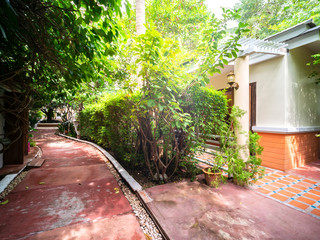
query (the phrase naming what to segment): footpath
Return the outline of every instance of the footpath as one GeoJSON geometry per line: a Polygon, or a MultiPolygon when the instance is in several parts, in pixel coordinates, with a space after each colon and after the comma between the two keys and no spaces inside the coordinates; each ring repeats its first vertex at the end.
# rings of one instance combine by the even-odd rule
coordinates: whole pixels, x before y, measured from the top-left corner
{"type": "Polygon", "coordinates": [[[146,239],[132,208],[106,164],[107,159],[95,148],[86,144],[66,139],[55,135],[53,130],[40,130],[36,135],[37,144],[42,150],[45,161],[40,168],[31,169],[23,180],[6,198],[8,202],[0,206],[0,239],[99,239],[146,239]]]}
{"type": "MultiPolygon", "coordinates": [[[[112,162],[112,156],[107,158],[96,148],[87,143],[67,139],[53,134],[53,130],[41,130],[36,133],[37,144],[43,151],[44,164],[39,168],[30,170],[24,179],[6,198],[8,202],[0,206],[0,239],[99,239],[108,239],[112,240],[121,239],[151,239],[150,235],[144,235],[132,208],[106,163],[108,159],[112,162]]],[[[320,235],[320,189],[319,164],[315,161],[315,165],[285,173],[267,168],[266,176],[258,181],[250,188],[239,187],[231,183],[222,184],[218,189],[208,187],[204,182],[203,175],[199,175],[194,182],[182,181],[159,185],[145,189],[135,189],[137,194],[161,232],[164,239],[180,240],[247,239],[311,239],[318,240],[320,235]]],[[[119,174],[127,180],[131,178],[123,168],[119,174]]]]}

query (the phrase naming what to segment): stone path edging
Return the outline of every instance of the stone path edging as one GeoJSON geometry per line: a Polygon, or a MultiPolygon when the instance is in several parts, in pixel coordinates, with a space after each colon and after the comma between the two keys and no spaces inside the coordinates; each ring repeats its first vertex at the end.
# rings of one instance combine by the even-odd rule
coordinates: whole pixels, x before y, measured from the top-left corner
{"type": "Polygon", "coordinates": [[[128,184],[130,187],[134,192],[138,192],[142,190],[142,186],[127,172],[113,156],[104,149],[98,145],[94,143],[88,141],[75,138],[59,133],[56,134],[59,136],[64,137],[68,139],[84,143],[88,144],[98,149],[112,164],[121,176],[128,184]]]}
{"type": "Polygon", "coordinates": [[[41,157],[42,153],[41,149],[37,146],[34,146],[38,149],[36,154],[33,156],[28,158],[27,162],[29,162],[17,173],[15,173],[9,174],[0,181],[0,193],[4,192],[6,188],[10,185],[12,181],[14,181],[17,176],[19,176],[19,175],[22,171],[28,167],[28,165],[33,159],[41,157]]]}

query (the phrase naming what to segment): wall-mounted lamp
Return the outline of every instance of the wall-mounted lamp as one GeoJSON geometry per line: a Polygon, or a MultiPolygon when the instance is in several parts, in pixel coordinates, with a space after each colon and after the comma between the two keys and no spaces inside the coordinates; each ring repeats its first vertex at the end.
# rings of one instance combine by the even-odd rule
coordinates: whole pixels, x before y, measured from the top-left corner
{"type": "Polygon", "coordinates": [[[239,84],[235,82],[235,74],[232,72],[230,72],[227,76],[228,84],[229,84],[231,88],[235,88],[237,90],[239,88],[239,84]]]}

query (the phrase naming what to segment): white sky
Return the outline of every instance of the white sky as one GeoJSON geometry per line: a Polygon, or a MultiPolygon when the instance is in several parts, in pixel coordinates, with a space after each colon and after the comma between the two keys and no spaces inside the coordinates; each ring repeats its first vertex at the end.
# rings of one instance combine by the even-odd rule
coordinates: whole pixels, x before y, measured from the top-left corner
{"type": "Polygon", "coordinates": [[[228,8],[232,8],[235,4],[239,2],[239,0],[206,0],[206,3],[208,7],[212,12],[216,14],[217,17],[219,17],[223,14],[222,13],[221,7],[228,8]]]}

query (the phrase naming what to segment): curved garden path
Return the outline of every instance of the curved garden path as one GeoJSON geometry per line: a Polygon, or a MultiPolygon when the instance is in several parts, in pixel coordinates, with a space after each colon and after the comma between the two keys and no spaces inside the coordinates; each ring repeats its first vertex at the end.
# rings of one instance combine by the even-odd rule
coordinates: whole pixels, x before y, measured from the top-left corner
{"type": "Polygon", "coordinates": [[[123,194],[117,182],[104,161],[108,161],[98,150],[91,146],[54,135],[53,130],[39,130],[36,134],[37,145],[42,149],[45,161],[41,168],[31,169],[25,178],[7,197],[8,203],[0,206],[0,239],[146,239],[129,203],[123,194]]]}

